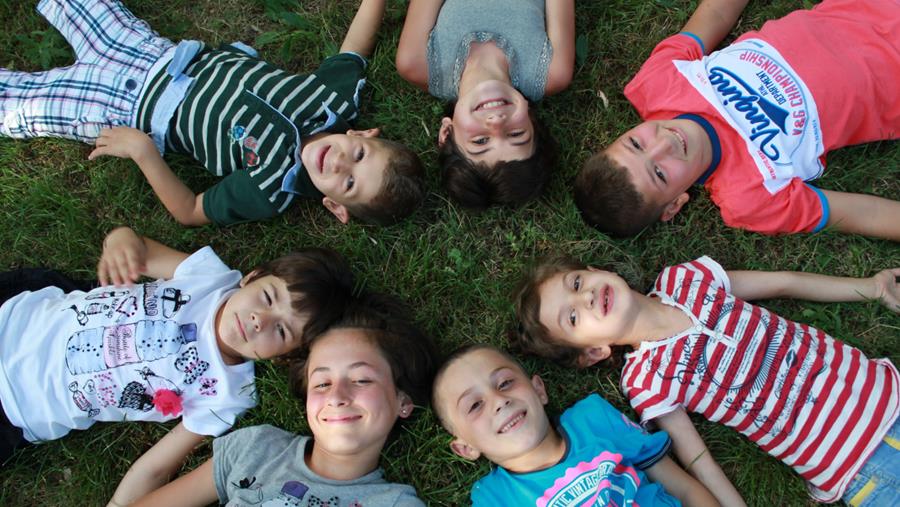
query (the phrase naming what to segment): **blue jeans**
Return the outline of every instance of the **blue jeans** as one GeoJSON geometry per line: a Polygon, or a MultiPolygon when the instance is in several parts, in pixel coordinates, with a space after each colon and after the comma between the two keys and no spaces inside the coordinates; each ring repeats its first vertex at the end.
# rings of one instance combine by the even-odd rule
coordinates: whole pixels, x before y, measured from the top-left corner
{"type": "Polygon", "coordinates": [[[852,507],[900,506],[900,419],[899,417],[888,431],[883,440],[866,462],[851,482],[844,494],[843,500],[852,507]]]}

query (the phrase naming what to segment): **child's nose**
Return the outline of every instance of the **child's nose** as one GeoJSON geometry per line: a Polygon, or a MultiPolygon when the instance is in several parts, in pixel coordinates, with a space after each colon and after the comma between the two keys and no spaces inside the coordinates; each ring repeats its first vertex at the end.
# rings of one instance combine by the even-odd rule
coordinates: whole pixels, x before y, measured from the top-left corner
{"type": "Polygon", "coordinates": [[[344,382],[338,381],[333,383],[329,398],[329,404],[332,406],[343,406],[347,404],[349,399],[347,392],[347,387],[344,382]]]}

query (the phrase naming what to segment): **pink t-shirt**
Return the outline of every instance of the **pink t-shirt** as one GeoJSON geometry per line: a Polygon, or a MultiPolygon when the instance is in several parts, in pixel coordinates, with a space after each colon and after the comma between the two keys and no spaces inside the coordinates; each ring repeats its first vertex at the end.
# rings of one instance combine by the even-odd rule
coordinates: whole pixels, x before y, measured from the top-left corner
{"type": "Polygon", "coordinates": [[[900,414],[900,374],[888,359],[869,359],[861,352],[808,325],[794,322],[732,296],[728,275],[717,262],[707,257],[665,269],[658,277],[651,295],[684,312],[692,319],[693,327],[661,341],[645,342],[634,352],[627,354],[620,386],[643,423],[682,407],[737,430],[772,455],[795,469],[807,481],[811,496],[822,502],[836,501],[900,414]]]}
{"type": "Polygon", "coordinates": [[[678,34],[661,41],[624,93],[645,120],[670,119],[688,112],[709,120],[719,139],[722,161],[705,182],[727,225],[768,233],[816,231],[827,224],[828,204],[822,193],[806,182],[819,176],[824,168],[824,157],[830,150],[852,144],[899,137],[900,133],[900,95],[895,92],[900,73],[900,3],[889,0],[854,2],[847,0],[827,0],[811,10],[796,11],[778,20],[768,22],[757,32],[747,32],[731,46],[706,57],[698,39],[690,34],[678,34]]]}

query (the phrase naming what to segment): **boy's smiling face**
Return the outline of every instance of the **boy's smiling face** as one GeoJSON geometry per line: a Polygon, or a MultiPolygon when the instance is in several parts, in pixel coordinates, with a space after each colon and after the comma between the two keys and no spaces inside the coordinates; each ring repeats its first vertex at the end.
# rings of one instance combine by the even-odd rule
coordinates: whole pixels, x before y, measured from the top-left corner
{"type": "Polygon", "coordinates": [[[283,279],[273,275],[262,276],[248,283],[255,273],[250,273],[241,280],[239,289],[235,292],[219,307],[215,319],[215,326],[217,343],[227,364],[237,364],[247,359],[268,359],[288,353],[301,344],[303,331],[308,318],[295,312],[292,305],[292,296],[283,279]]]}
{"type": "Polygon", "coordinates": [[[543,443],[552,430],[543,406],[548,400],[542,381],[538,376],[528,377],[520,366],[495,350],[487,349],[476,349],[454,360],[441,375],[435,387],[440,410],[449,431],[457,438],[450,445],[455,453],[468,459],[476,459],[482,454],[491,461],[507,468],[514,468],[513,463],[519,462],[543,443]]]}
{"type": "Polygon", "coordinates": [[[539,288],[540,296],[539,320],[553,336],[571,346],[591,352],[591,359],[604,360],[611,352],[610,347],[627,336],[635,324],[638,314],[636,295],[622,278],[610,272],[589,268],[588,269],[558,273],[545,281],[539,288]]]}
{"type": "Polygon", "coordinates": [[[698,179],[709,166],[712,160],[712,146],[709,137],[700,125],[688,119],[646,121],[631,129],[614,141],[604,152],[620,165],[626,168],[636,189],[653,208],[665,208],[660,219],[667,220],[676,214],[687,200],[686,190],[698,179]]]}
{"type": "Polygon", "coordinates": [[[377,138],[379,129],[370,129],[363,131],[350,130],[345,134],[330,134],[314,136],[303,145],[301,152],[301,161],[315,187],[324,194],[323,205],[345,224],[349,220],[348,205],[367,204],[378,196],[384,185],[385,173],[390,159],[391,149],[377,138]]]}

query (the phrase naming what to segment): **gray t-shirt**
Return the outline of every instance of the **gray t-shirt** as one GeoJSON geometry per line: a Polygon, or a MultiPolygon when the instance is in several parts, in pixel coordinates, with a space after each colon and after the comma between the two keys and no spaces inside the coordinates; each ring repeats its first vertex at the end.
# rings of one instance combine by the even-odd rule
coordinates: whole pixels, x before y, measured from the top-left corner
{"type": "Polygon", "coordinates": [[[456,101],[458,94],[459,81],[472,43],[493,41],[507,55],[511,84],[530,100],[537,101],[543,97],[552,51],[552,46],[546,33],[544,0],[445,0],[428,40],[427,53],[429,78],[428,85],[429,93],[443,100],[456,101]]]}
{"type": "Polygon", "coordinates": [[[418,499],[414,488],[408,485],[385,482],[381,468],[377,469],[355,480],[348,481],[332,480],[319,476],[307,467],[304,456],[307,444],[312,444],[310,437],[296,435],[269,425],[245,427],[213,441],[214,480],[220,502],[226,506],[301,507],[373,507],[396,506],[423,507],[423,503],[418,499]]]}

